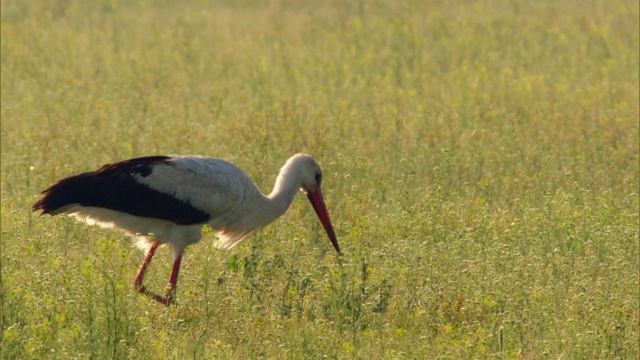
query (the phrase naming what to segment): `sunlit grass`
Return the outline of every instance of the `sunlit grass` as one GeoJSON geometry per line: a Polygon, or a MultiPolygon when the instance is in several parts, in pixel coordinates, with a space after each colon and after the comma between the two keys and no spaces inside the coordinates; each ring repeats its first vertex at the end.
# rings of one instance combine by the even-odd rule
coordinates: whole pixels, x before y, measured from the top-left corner
{"type": "MultiPolygon", "coordinates": [[[[98,2],[69,0],[48,2],[4,1],[1,6],[2,225],[0,310],[2,358],[438,358],[637,358],[639,329],[639,114],[638,3],[634,1],[555,2],[551,1],[442,2],[252,2],[98,2]],[[137,294],[130,285],[143,257],[120,232],[88,227],[63,217],[37,217],[29,211],[39,192],[60,178],[134,156],[169,153],[206,155],[231,160],[245,170],[266,193],[284,162],[294,152],[309,152],[322,162],[324,194],[345,256],[336,257],[307,201],[297,200],[285,216],[232,251],[216,251],[208,229],[202,242],[187,249],[178,287],[178,307],[166,309],[137,294]]],[[[170,273],[170,252],[162,248],[148,271],[148,288],[163,289],[170,273]]]]}

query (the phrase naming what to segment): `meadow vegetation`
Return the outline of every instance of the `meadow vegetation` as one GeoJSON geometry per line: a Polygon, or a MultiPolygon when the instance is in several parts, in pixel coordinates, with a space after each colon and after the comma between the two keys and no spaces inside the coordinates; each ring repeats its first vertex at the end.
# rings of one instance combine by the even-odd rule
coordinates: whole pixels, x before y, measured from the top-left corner
{"type": "MultiPolygon", "coordinates": [[[[270,358],[307,359],[499,358],[504,359],[638,359],[639,351],[639,8],[636,0],[536,1],[286,1],[144,1],[17,0],[1,2],[1,129],[0,358],[5,359],[214,359],[270,358]],[[344,255],[337,257],[306,199],[299,197],[285,216],[232,251],[215,250],[210,229],[204,229],[204,241],[187,249],[179,282],[177,307],[165,308],[136,293],[131,284],[143,256],[121,232],[89,227],[65,217],[39,217],[29,211],[39,192],[60,178],[131,157],[158,154],[198,154],[227,159],[239,165],[268,193],[284,160],[296,152],[309,152],[322,163],[324,194],[344,255]]],[[[170,252],[161,248],[145,279],[149,289],[163,289],[171,269],[170,252]]]]}

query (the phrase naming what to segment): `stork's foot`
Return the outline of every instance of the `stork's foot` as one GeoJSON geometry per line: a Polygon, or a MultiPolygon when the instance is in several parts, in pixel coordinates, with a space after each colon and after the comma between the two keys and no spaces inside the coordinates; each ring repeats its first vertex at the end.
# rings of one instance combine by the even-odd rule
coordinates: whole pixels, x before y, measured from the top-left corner
{"type": "Polygon", "coordinates": [[[154,300],[166,306],[176,306],[177,304],[175,300],[175,292],[171,290],[167,290],[165,296],[161,296],[152,292],[147,290],[143,285],[139,285],[135,285],[137,291],[141,294],[154,300]]]}

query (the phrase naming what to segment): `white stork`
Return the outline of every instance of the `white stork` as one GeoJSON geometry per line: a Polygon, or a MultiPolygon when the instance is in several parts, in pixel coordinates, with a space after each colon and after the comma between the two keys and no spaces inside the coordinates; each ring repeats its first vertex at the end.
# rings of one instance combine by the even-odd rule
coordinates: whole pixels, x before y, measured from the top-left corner
{"type": "Polygon", "coordinates": [[[208,224],[218,235],[217,247],[227,249],[234,247],[250,235],[269,224],[286,212],[299,189],[306,194],[319,218],[331,242],[339,254],[340,250],[321,192],[322,171],[316,161],[310,155],[298,154],[290,158],[281,169],[272,192],[265,196],[244,172],[231,163],[218,159],[195,156],[153,156],[137,158],[106,165],[96,171],[84,173],[61,180],[56,184],[43,191],[44,197],[33,205],[32,211],[42,210],[42,214],[55,215],[65,213],[89,224],[105,227],[116,227],[137,238],[139,247],[146,250],[145,258],[134,281],[137,290],[166,305],[173,304],[181,259],[186,246],[200,241],[202,225],[208,224]],[[142,284],[145,272],[157,248],[164,244],[170,244],[174,261],[168,288],[164,297],[149,293],[142,284]]]}

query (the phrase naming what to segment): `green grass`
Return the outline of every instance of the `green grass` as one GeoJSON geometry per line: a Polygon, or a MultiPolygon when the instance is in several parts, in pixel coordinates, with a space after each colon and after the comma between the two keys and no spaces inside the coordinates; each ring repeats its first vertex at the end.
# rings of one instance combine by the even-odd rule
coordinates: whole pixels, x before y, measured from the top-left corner
{"type": "MultiPolygon", "coordinates": [[[[41,2],[13,1],[1,3],[1,138],[2,241],[0,245],[0,359],[84,358],[147,359],[166,358],[413,359],[424,358],[585,359],[589,358],[634,359],[639,358],[639,62],[638,1],[375,1],[217,1],[149,1],[145,2],[60,0],[41,2]],[[324,193],[344,255],[337,258],[310,206],[300,197],[285,216],[232,251],[216,251],[209,231],[202,242],[187,249],[178,289],[178,307],[168,309],[136,294],[131,283],[143,256],[120,232],[85,226],[65,217],[38,217],[29,211],[39,192],[60,178],[130,157],[164,153],[199,154],[228,159],[243,168],[265,192],[270,190],[281,165],[294,152],[309,152],[321,161],[325,174],[324,193]]],[[[148,271],[147,287],[160,290],[165,286],[171,266],[169,251],[162,249],[148,271]]]]}

